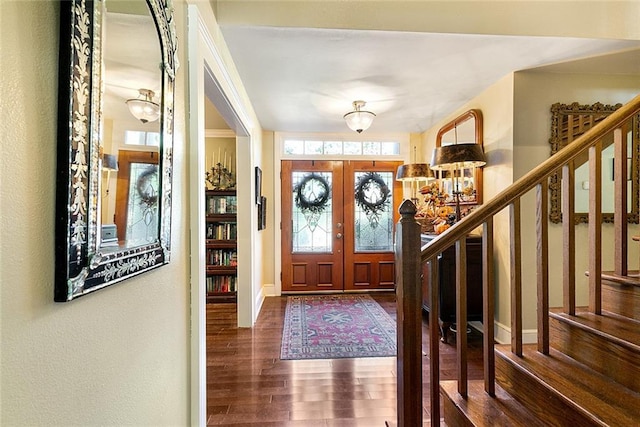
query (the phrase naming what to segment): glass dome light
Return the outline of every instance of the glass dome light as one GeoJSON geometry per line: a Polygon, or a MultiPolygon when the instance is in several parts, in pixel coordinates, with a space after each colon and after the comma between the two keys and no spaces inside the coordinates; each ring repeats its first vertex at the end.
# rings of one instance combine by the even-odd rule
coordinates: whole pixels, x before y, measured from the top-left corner
{"type": "Polygon", "coordinates": [[[366,105],[366,101],[354,101],[353,104],[354,110],[344,115],[343,117],[345,120],[348,127],[358,133],[360,133],[370,127],[372,123],[375,116],[377,116],[373,112],[360,110],[366,105]]]}
{"type": "Polygon", "coordinates": [[[160,105],[152,100],[155,94],[152,90],[146,89],[139,89],[139,93],[142,98],[136,98],[128,99],[126,103],[132,115],[143,123],[153,122],[159,119],[160,115],[160,105]]]}

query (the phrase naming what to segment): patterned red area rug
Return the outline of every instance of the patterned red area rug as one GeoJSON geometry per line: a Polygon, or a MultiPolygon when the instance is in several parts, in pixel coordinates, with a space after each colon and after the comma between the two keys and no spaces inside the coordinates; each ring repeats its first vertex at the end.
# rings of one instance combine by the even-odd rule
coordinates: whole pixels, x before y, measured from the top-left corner
{"type": "Polygon", "coordinates": [[[397,356],[396,335],[396,323],[382,307],[368,295],[355,294],[341,295],[289,296],[287,300],[281,350],[281,360],[381,357],[397,356]]]}

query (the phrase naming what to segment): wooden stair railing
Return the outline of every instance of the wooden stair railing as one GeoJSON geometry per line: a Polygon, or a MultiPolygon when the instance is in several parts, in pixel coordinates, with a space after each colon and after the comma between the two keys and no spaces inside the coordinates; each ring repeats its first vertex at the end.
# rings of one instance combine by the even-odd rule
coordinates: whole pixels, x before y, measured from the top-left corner
{"type": "MultiPolygon", "coordinates": [[[[520,199],[535,187],[536,192],[537,300],[538,352],[549,355],[549,298],[548,177],[556,171],[562,169],[563,255],[563,312],[574,316],[576,309],[575,244],[575,204],[573,187],[574,177],[574,159],[588,150],[589,158],[589,311],[600,315],[602,270],[601,244],[602,222],[601,177],[602,173],[601,156],[603,137],[614,132],[615,208],[614,222],[616,246],[614,273],[621,276],[627,274],[627,248],[626,145],[623,141],[623,130],[640,108],[639,95],[535,168],[422,248],[421,263],[431,262],[430,284],[437,283],[437,256],[451,246],[456,244],[456,266],[466,266],[465,241],[467,235],[479,226],[483,226],[483,324],[484,390],[491,397],[495,394],[494,320],[495,305],[493,217],[509,206],[510,216],[511,276],[511,353],[522,356],[522,315],[521,226],[520,199]]],[[[438,306],[437,301],[437,286],[431,286],[430,333],[430,363],[431,425],[440,425],[439,393],[439,355],[437,333],[438,306]]],[[[463,398],[467,396],[466,334],[459,332],[456,336],[457,353],[458,392],[463,398]]],[[[457,331],[466,331],[466,275],[460,267],[456,279],[457,305],[457,331]]],[[[419,233],[404,238],[396,247],[397,260],[414,258],[404,250],[415,246],[419,239],[419,233]]],[[[398,266],[398,288],[406,289],[421,289],[420,276],[402,277],[398,266]]],[[[402,347],[405,356],[412,352],[421,354],[421,347],[408,349],[399,333],[398,348],[402,347]]],[[[405,383],[422,390],[421,375],[417,378],[398,378],[405,383]]],[[[405,404],[399,391],[398,414],[405,404]]],[[[410,220],[406,207],[402,222],[410,220]]],[[[398,368],[406,361],[398,357],[398,368]]],[[[421,420],[421,414],[417,414],[412,420],[421,420]]],[[[401,423],[399,415],[399,427],[413,425],[401,423]]]]}

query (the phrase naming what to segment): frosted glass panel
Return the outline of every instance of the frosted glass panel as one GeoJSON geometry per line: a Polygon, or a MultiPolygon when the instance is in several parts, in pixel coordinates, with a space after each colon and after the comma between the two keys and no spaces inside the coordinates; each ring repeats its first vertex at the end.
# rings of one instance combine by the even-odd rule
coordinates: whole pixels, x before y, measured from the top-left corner
{"type": "Polygon", "coordinates": [[[332,213],[332,172],[307,172],[297,171],[292,173],[292,223],[292,252],[297,253],[309,252],[318,253],[332,253],[332,226],[333,222],[332,213]]]}
{"type": "Polygon", "coordinates": [[[379,155],[381,154],[381,150],[380,143],[378,142],[363,142],[363,154],[366,155],[379,155]]]}
{"type": "Polygon", "coordinates": [[[330,155],[333,154],[338,154],[336,155],[342,154],[342,142],[340,141],[325,141],[324,144],[324,154],[330,155]]]}
{"type": "Polygon", "coordinates": [[[343,150],[345,155],[361,155],[362,153],[362,144],[359,142],[344,142],[343,150]]]}
{"type": "Polygon", "coordinates": [[[356,185],[355,194],[356,201],[354,205],[355,231],[354,235],[356,252],[370,252],[393,251],[393,184],[394,176],[393,172],[356,172],[354,177],[356,185]]]}
{"type": "Polygon", "coordinates": [[[323,141],[305,141],[305,147],[304,151],[306,155],[314,155],[323,154],[323,141]]]}
{"type": "Polygon", "coordinates": [[[304,145],[303,141],[297,140],[286,140],[284,143],[284,153],[287,154],[291,154],[300,155],[304,153],[304,145]]]}
{"type": "Polygon", "coordinates": [[[399,155],[399,143],[395,142],[382,142],[381,145],[382,155],[399,155]]]}

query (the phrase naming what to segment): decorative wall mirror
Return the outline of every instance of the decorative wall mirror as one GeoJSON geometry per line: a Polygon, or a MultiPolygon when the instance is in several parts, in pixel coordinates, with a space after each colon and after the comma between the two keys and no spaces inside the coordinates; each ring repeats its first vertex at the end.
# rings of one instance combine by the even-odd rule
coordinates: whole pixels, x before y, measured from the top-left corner
{"type": "MultiPolygon", "coordinates": [[[[623,104],[609,105],[598,103],[590,105],[582,105],[575,102],[571,104],[553,104],[550,110],[552,115],[550,143],[552,156],[561,149],[619,108],[623,104]]],[[[640,136],[640,115],[636,115],[632,121],[626,124],[623,133],[627,142],[628,164],[628,223],[638,223],[639,215],[639,181],[640,147],[638,143],[640,136]]],[[[609,135],[603,138],[602,157],[602,213],[603,222],[612,223],[614,218],[613,146],[613,135],[609,135]]],[[[588,223],[588,154],[584,153],[574,161],[575,173],[575,212],[574,219],[576,223],[588,223]]],[[[558,223],[562,222],[561,203],[562,196],[561,185],[561,170],[550,176],[549,184],[550,200],[550,207],[549,218],[551,222],[558,223]]]]}
{"type": "MultiPolygon", "coordinates": [[[[436,138],[436,147],[446,146],[456,144],[479,144],[482,148],[483,142],[483,131],[482,114],[480,110],[476,109],[472,109],[464,113],[442,127],[438,132],[436,138]]],[[[450,195],[446,202],[448,204],[455,204],[455,200],[453,195],[454,189],[447,186],[455,186],[456,178],[458,178],[458,191],[460,194],[460,205],[472,206],[482,203],[482,194],[483,186],[482,179],[483,173],[482,168],[478,167],[464,169],[464,176],[452,177],[453,171],[439,171],[444,186],[444,190],[450,195]]]]}
{"type": "Polygon", "coordinates": [[[175,29],[169,0],[95,0],[91,2],[75,0],[60,3],[60,47],[57,199],[56,212],[56,256],[55,301],[68,301],[168,263],[170,255],[171,193],[174,83],[177,66],[175,29]]]}

